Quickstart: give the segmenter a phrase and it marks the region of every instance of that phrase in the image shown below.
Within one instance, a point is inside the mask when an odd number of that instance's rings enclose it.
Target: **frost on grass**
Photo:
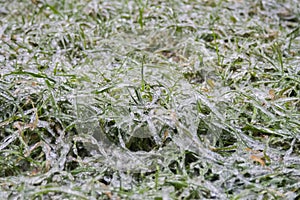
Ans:
[[[0,39],[0,136],[1,140],[0,149],[1,184],[1,191],[7,199],[22,197],[16,191],[21,191],[24,198],[46,197],[53,198],[96,199],[100,197],[112,198],[189,198],[193,199],[260,198],[296,198],[299,193],[298,185],[299,143],[299,57],[299,6],[297,1],[289,1],[285,3],[229,1],[212,2],[182,1],[155,2],[133,1],[66,1],[51,1],[5,2],[0,10],[1,22]]]

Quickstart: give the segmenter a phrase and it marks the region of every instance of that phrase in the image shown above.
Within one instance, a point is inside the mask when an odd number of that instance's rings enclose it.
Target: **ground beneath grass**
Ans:
[[[33,0],[29,1],[0,1],[0,197],[6,199],[219,199],[300,199],[300,66],[300,5],[297,0],[265,1],[222,0],[218,1],[176,0],[164,1],[122,0],[116,1],[84,0],[74,1],[70,0],[54,1]]]

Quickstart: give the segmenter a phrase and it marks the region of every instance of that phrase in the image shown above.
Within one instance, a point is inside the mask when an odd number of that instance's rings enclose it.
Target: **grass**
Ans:
[[[275,3],[267,1],[135,1],[77,1],[66,0],[57,2],[53,1],[2,2],[0,12],[0,132],[0,195],[6,199],[158,199],[296,199],[300,197],[299,185],[300,69],[298,65],[300,55],[299,18],[299,6],[297,1],[289,0]]]

